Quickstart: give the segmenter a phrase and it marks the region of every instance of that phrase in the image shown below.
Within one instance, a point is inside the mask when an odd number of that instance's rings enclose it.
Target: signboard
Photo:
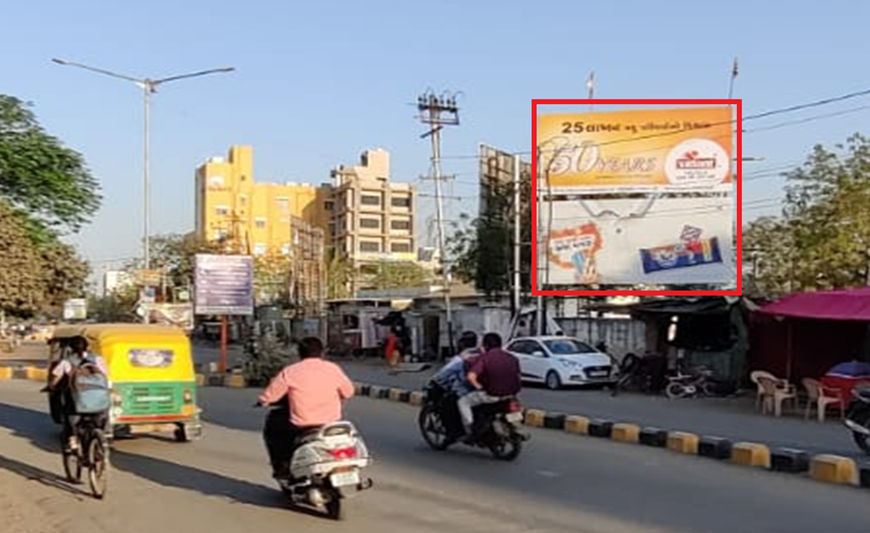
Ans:
[[[733,261],[733,206],[730,196],[708,196],[693,198],[625,199],[580,199],[552,202],[552,222],[542,226],[545,246],[539,246],[539,264],[547,266],[542,273],[542,285],[578,285],[615,284],[619,285],[718,284],[735,283],[737,274]]]
[[[411,262],[416,261],[418,255],[414,252],[361,252],[356,255],[356,259],[361,261],[382,262],[380,261],[391,262]]]
[[[142,269],[135,272],[135,278],[137,285],[144,286],[155,287],[161,285],[163,277],[162,271],[158,270],[146,270]]]
[[[196,315],[253,315],[253,291],[254,269],[252,257],[243,255],[225,255],[199,254],[195,257],[195,290],[194,297]]]
[[[64,302],[63,309],[63,320],[85,320],[87,317],[87,300],[82,298],[77,299],[69,299]]]
[[[730,190],[733,185],[731,167],[734,121],[732,107],[702,107],[543,115],[539,116],[537,127],[538,148],[542,169],[548,170],[549,185],[555,193],[610,194]]]

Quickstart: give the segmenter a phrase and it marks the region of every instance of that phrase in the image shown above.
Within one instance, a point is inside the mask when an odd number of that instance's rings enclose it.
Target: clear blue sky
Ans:
[[[153,108],[153,232],[187,232],[193,225],[193,169],[209,156],[222,155],[233,142],[254,145],[257,180],[327,181],[330,167],[355,162],[364,148],[382,147],[392,151],[394,180],[414,181],[428,169],[429,147],[410,103],[426,88],[462,90],[462,125],[445,132],[445,172],[458,174],[453,193],[466,199],[452,205],[451,213],[476,210],[476,160],[448,157],[475,155],[479,141],[510,150],[530,150],[531,98],[584,98],[587,73],[595,69],[597,98],[726,98],[733,56],[741,58],[734,97],[743,98],[745,114],[869,88],[865,41],[868,4],[852,0],[769,2],[726,2],[615,0],[609,2],[549,1],[300,1],[152,0],[148,2],[34,0],[5,3],[2,12],[0,91],[34,102],[39,118],[48,130],[82,153],[103,185],[105,203],[94,223],[73,239],[99,270],[103,260],[136,256],[141,248],[142,92],[124,82],[50,63],[51,57],[60,57],[138,76],[160,77],[219,66],[236,66],[236,73],[173,83],[156,95]],[[746,165],[745,173],[799,163],[814,143],[837,143],[853,132],[866,130],[870,110],[744,136],[744,154],[767,159]],[[745,182],[745,203],[774,197],[782,195],[782,179],[771,177]],[[753,123],[757,127],[868,104],[869,98]],[[772,211],[747,208],[747,218]]]

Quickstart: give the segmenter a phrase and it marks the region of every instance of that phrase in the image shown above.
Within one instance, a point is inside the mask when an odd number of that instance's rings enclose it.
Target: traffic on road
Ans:
[[[524,454],[515,462],[500,461],[467,447],[440,453],[429,448],[418,432],[416,408],[359,397],[349,402],[347,416],[364,434],[373,459],[369,473],[376,483],[365,497],[351,500],[346,523],[334,523],[316,515],[291,509],[272,483],[261,437],[263,415],[251,407],[260,392],[254,389],[204,388],[202,394],[205,426],[203,439],[181,446],[162,437],[116,440],[112,457],[112,490],[104,501],[91,501],[76,487],[63,482],[55,428],[47,414],[38,384],[18,380],[0,383],[0,491],[13,491],[32,505],[27,524],[75,524],[69,531],[109,532],[151,530],[157,508],[161,519],[169,524],[193,524],[217,533],[252,529],[299,528],[303,531],[377,531],[542,532],[627,533],[655,531],[672,533],[754,531],[811,531],[864,532],[870,516],[865,494],[854,489],[823,485],[799,478],[778,476],[696,458],[535,430]]]

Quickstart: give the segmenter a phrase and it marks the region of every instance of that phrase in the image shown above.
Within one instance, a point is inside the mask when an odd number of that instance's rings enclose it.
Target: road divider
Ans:
[[[617,423],[612,426],[611,435],[611,439],[618,442],[635,443],[639,443],[641,429],[639,425],[627,423]]]
[[[755,467],[770,468],[771,464],[771,454],[768,446],[764,444],[751,442],[738,442],[732,447],[731,462],[737,465]]]
[[[698,452],[700,437],[693,433],[677,431],[668,432],[667,443],[667,449],[680,453],[696,455]]]
[[[815,456],[811,459],[810,468],[810,477],[818,481],[829,483],[838,484],[856,485],[859,483],[858,470],[856,463],[853,459],[835,455],[825,454]]]
[[[524,411],[524,424],[530,427],[559,431],[574,435],[589,436],[620,443],[634,443],[653,448],[665,448],[679,453],[710,458],[721,462],[807,477],[822,482],[870,489],[870,463],[860,464],[852,458],[829,454],[813,455],[803,450],[791,448],[778,448],[772,451],[765,443],[745,442],[732,442],[724,438],[681,431],[671,431],[656,427],[645,427],[632,423],[617,422],[599,418],[591,419],[583,415],[552,412],[540,409],[528,408]],[[419,406],[425,402],[425,392],[354,382],[355,393],[359,396]],[[43,382],[47,379],[46,369],[34,366],[0,366],[0,380],[27,380]],[[196,374],[197,384],[206,386],[240,388],[248,386],[241,374],[217,375]]]

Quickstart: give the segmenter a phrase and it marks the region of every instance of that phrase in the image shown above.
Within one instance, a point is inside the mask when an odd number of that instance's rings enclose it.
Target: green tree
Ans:
[[[327,299],[344,299],[351,297],[351,284],[357,274],[352,264],[344,254],[336,250],[332,250],[327,253],[326,269]]]
[[[514,184],[492,182],[483,189],[486,207],[475,220],[465,215],[454,225],[452,234],[448,240],[448,251],[453,261],[453,273],[462,281],[474,284],[477,289],[488,295],[496,295],[508,293],[512,286],[514,234]],[[521,179],[520,199],[521,241],[521,268],[522,291],[528,294],[531,290],[531,244],[532,240],[531,215],[532,198],[531,193],[532,176],[524,170]]]
[[[868,284],[870,265],[870,140],[859,134],[855,134],[831,150],[820,145],[815,147],[802,166],[785,174],[787,180],[785,204],[781,217],[759,219],[746,226],[742,243],[756,256],[754,285],[767,295],[774,296],[796,291],[842,288]]]
[[[168,234],[152,236],[150,240],[150,251],[153,267],[166,270],[167,284],[172,287],[186,288],[194,284],[195,257],[198,254],[221,254],[221,243],[210,242],[199,238],[194,234]]]
[[[28,315],[38,312],[42,305],[41,258],[28,234],[28,229],[23,219],[4,202],[0,201],[0,248],[3,252],[0,262],[3,266],[0,278],[0,310],[13,315]]]
[[[429,280],[425,269],[416,263],[412,262],[398,262],[382,261],[377,266],[377,270],[372,281],[372,285],[378,290],[401,288],[412,288],[426,286]]]
[[[98,183],[92,176],[80,154],[62,144],[60,140],[50,135],[40,126],[29,105],[15,97],[0,94],[0,195],[16,210],[27,213],[31,235],[43,241],[49,239],[49,235],[67,230],[74,232],[90,220],[99,208],[101,200]]]

